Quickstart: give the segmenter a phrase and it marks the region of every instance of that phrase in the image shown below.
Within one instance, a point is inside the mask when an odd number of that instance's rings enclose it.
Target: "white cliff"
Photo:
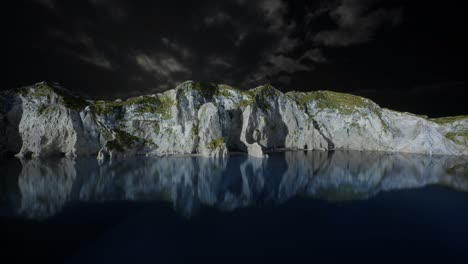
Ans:
[[[368,99],[352,95],[327,91],[282,93],[268,84],[244,91],[225,85],[187,81],[176,88],[163,93],[130,98],[125,100],[107,101],[85,100],[56,85],[43,82],[31,86],[0,92],[0,154],[13,153],[20,157],[73,156],[95,155],[100,159],[122,157],[134,155],[151,155],[158,156],[188,154],[197,154],[214,157],[226,157],[229,151],[242,151],[256,157],[267,157],[267,152],[279,149],[292,149],[323,150],[344,149],[450,155],[468,155],[468,116],[433,119],[384,109]]]
[[[227,149],[226,145],[222,136],[222,129],[217,107],[211,102],[205,104],[201,106],[198,112],[198,117],[199,123],[198,127],[199,147],[199,151],[203,156],[214,157],[227,157]]]

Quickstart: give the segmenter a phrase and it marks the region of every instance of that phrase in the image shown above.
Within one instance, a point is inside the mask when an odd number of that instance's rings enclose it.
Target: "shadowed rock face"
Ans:
[[[54,84],[42,83],[0,93],[0,154],[15,153],[20,157],[77,156],[96,155],[99,159],[138,155],[150,155],[159,156],[198,153],[205,156],[224,157],[231,151],[243,151],[255,157],[266,157],[265,153],[279,148],[318,150],[345,149],[431,154],[456,155],[468,155],[468,117],[464,116],[441,119],[431,119],[381,108],[371,100],[353,95],[323,91],[305,93],[291,92],[284,94],[269,85],[264,85],[245,91],[225,85],[187,81],[175,88],[162,93],[112,101],[99,101],[85,100]]]
[[[446,186],[468,192],[468,158],[451,156],[434,156],[407,154],[345,151],[326,152],[317,151],[290,151],[281,153],[272,153],[267,160],[239,154],[226,159],[214,159],[199,157],[167,157],[163,158],[135,157],[122,160],[116,159],[101,161],[91,158],[86,159],[30,160],[23,160],[21,164],[13,163],[2,164],[2,171],[12,172],[7,183],[3,183],[2,201],[13,213],[32,218],[45,218],[57,213],[70,202],[98,202],[122,200],[137,201],[148,201],[163,200],[173,204],[177,211],[188,217],[196,213],[201,205],[215,207],[221,210],[232,210],[257,204],[280,204],[296,196],[300,196],[333,201],[361,199],[367,199],[381,192],[411,188],[417,188],[433,184]]]

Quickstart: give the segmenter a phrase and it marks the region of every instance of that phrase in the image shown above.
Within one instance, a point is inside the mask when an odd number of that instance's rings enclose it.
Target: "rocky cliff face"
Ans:
[[[113,101],[99,101],[85,100],[56,85],[41,83],[0,93],[0,154],[13,153],[20,157],[71,156],[95,155],[100,159],[133,155],[152,155],[156,156],[199,153],[205,156],[224,157],[231,151],[242,151],[258,157],[264,157],[266,152],[284,148],[291,149],[315,149],[322,150],[345,149],[456,155],[468,155],[468,116],[432,119],[381,108],[371,100],[353,95],[324,91],[304,93],[292,92],[284,94],[269,85],[260,86],[245,92],[226,85],[188,81],[163,93]]]

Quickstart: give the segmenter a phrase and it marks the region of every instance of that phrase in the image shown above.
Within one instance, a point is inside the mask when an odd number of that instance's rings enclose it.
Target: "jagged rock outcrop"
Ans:
[[[186,81],[176,88],[163,93],[130,98],[126,100],[104,101],[85,100],[56,85],[44,82],[21,88],[0,92],[0,154],[13,153],[20,157],[71,156],[94,155],[101,159],[140,155],[198,154],[215,157],[225,157],[228,151],[242,151],[257,157],[267,157],[265,153],[279,149],[293,149],[322,150],[345,149],[432,154],[468,155],[468,116],[433,119],[384,109],[368,99],[352,95],[327,91],[282,93],[268,84],[247,91],[239,90],[227,85]]]
[[[205,104],[201,106],[198,112],[198,117],[199,123],[198,127],[199,147],[199,151],[203,156],[214,157],[226,157],[228,153],[226,145],[222,136],[222,129],[217,107],[211,102]]]

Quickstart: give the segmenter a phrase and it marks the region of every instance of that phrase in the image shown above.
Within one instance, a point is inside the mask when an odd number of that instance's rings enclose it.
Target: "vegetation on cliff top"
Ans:
[[[468,130],[461,130],[457,131],[452,131],[445,133],[445,137],[457,144],[464,145],[468,144]],[[468,121],[468,116],[466,115],[461,115],[457,116],[453,116],[437,118],[432,118],[428,120],[431,121],[440,125],[445,125],[453,123],[459,121]]]
[[[99,115],[107,115],[116,113],[121,117],[125,107],[132,105],[136,106],[136,110],[138,114],[151,113],[155,113],[160,114],[163,119],[167,119],[171,118],[171,108],[175,103],[168,95],[162,94],[133,97],[123,101],[118,100],[114,101],[104,101],[102,100],[91,103],[56,85],[51,85],[45,82],[41,82],[31,86],[19,88],[14,90],[17,94],[25,96],[34,96],[52,98],[53,93],[58,95],[58,102],[73,110],[80,111],[90,105],[93,112]],[[296,102],[302,110],[312,103],[314,104],[314,109],[321,111],[327,109],[332,109],[337,111],[341,114],[348,115],[355,113],[359,108],[366,108],[372,111],[380,117],[382,117],[382,111],[375,103],[366,98],[349,94],[329,91],[299,92],[292,91],[285,94]],[[225,84],[218,84],[207,82],[198,82],[188,81],[178,88],[177,96],[178,100],[182,97],[189,88],[199,92],[201,96],[212,101],[214,95],[233,99],[236,94],[242,95],[243,99],[235,102],[235,108],[256,104],[262,109],[269,109],[269,103],[267,99],[273,96],[280,96],[282,93],[275,89],[269,84],[263,85],[250,90],[241,90]],[[468,116],[458,116],[438,118],[432,118],[427,120],[443,125],[462,120],[468,119]],[[47,113],[49,106],[41,106],[40,113]],[[387,124],[382,120],[382,125],[387,128]]]
[[[54,90],[45,82],[41,82],[27,87],[23,87],[16,89],[17,94],[25,96],[35,96],[39,97],[44,96],[48,96]]]
[[[243,91],[243,95],[247,98],[242,100],[236,105],[237,109],[239,107],[245,107],[249,105],[253,105],[255,104],[260,108],[264,110],[270,109],[269,108],[269,103],[266,98],[276,97],[280,96],[281,93],[271,85],[269,84],[264,84],[266,85],[259,86],[253,89],[247,91]]]
[[[79,112],[85,109],[89,105],[83,98],[74,95],[70,92],[62,88],[49,85],[47,82],[40,82],[28,87],[24,87],[16,89],[16,93],[20,95],[26,96],[43,97],[51,98],[53,93],[57,94],[58,98],[58,102],[63,104],[68,108]]]
[[[124,101],[97,101],[93,104],[92,109],[96,114],[101,115],[107,115],[112,114],[115,110],[122,111],[124,107],[132,105],[138,106],[137,107],[136,111],[141,114],[148,113],[155,113],[160,114],[163,119],[169,119],[171,116],[171,108],[174,104],[174,101],[165,95],[160,95],[156,96],[147,96],[133,97],[128,99]]]
[[[366,98],[345,93],[341,93],[330,91],[299,92],[292,91],[285,94],[296,101],[300,108],[305,109],[309,103],[315,103],[314,108],[319,112],[328,109],[336,110],[339,114],[346,115],[350,115],[358,111],[358,109],[368,109],[380,118],[382,126],[386,132],[389,129],[388,124],[382,118],[382,111],[380,107],[372,101]]]
[[[313,92],[288,92],[286,95],[296,101],[301,108],[305,108],[307,104],[311,102],[315,102],[315,108],[320,111],[326,109],[336,109],[339,113],[348,115],[353,113],[359,108],[371,108],[376,105],[370,100],[366,98],[345,93],[341,93],[329,91],[315,91]]]
[[[232,99],[236,94],[243,94],[247,92],[226,84],[219,84],[208,82],[200,82],[188,81],[180,85],[179,87],[182,87],[177,90],[177,100],[180,101],[185,95],[189,89],[191,89],[199,94],[204,98],[211,101],[216,97],[223,97]]]
[[[458,121],[464,120],[468,120],[468,115],[461,115],[457,116],[452,116],[448,117],[434,118],[429,119],[429,120],[441,125],[452,123]]]

